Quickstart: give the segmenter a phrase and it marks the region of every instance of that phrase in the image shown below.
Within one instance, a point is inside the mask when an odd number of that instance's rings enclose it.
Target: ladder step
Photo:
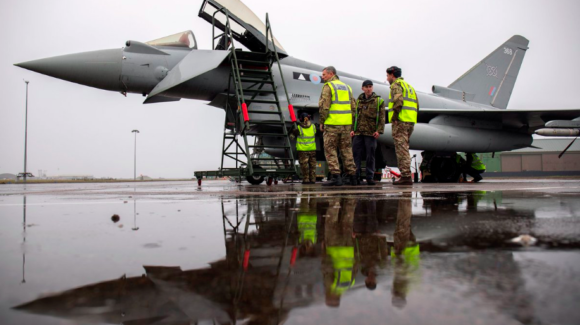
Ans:
[[[248,92],[257,93],[268,93],[272,94],[276,93],[276,92],[272,90],[250,89],[252,88],[245,89],[247,88],[242,88],[242,89],[244,93]]]
[[[292,160],[294,159],[286,158],[274,158],[276,159],[272,158],[251,158],[251,160],[266,160],[270,161],[275,160],[277,161],[281,160],[285,160],[287,161]]]
[[[268,79],[264,79],[248,78],[243,78],[242,76],[241,81],[241,82],[254,83],[270,84],[274,84],[274,82]]]
[[[263,103],[274,104],[278,104],[278,101],[272,100],[253,99],[252,99],[244,99],[244,100],[247,104],[248,102],[253,103]]]
[[[290,148],[289,146],[271,145],[250,145],[247,147],[254,148]]]
[[[257,65],[256,64],[266,65],[270,65],[270,62],[268,61],[253,60],[245,59],[237,59],[237,62],[240,63],[245,63]]]
[[[286,124],[280,121],[254,121],[250,120],[250,123],[253,124],[259,125],[262,124],[279,125],[284,125]]]
[[[270,75],[270,72],[265,70],[246,69],[245,69],[239,69],[239,72],[244,73],[256,74],[263,75]]]
[[[265,133],[251,132],[247,132],[246,135],[249,136],[258,136],[275,137],[283,137],[286,136],[282,133]]]
[[[248,110],[248,113],[251,114],[271,114],[280,115],[281,113],[277,111],[262,111],[252,110]]]
[[[240,51],[236,51],[236,57],[238,60],[241,59],[263,60],[267,60],[268,56],[266,53],[260,52],[252,52]]]

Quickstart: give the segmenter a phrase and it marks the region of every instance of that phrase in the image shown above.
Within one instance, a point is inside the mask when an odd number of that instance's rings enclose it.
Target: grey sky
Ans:
[[[133,129],[138,129],[138,173],[154,177],[192,177],[194,170],[214,169],[219,166],[223,127],[223,111],[210,107],[199,101],[183,100],[177,103],[143,105],[143,97],[131,93],[126,99],[120,94],[86,87],[52,78],[13,66],[14,63],[72,53],[122,47],[127,40],[147,41],[189,29],[195,33],[200,48],[210,48],[211,26],[196,16],[202,0],[174,1],[60,1],[0,0],[0,38],[3,42],[0,54],[0,172],[18,173],[23,170],[25,79],[30,80],[28,169],[36,174],[40,168],[51,174],[91,174],[98,177],[133,177]],[[578,1],[378,1],[285,1],[245,0],[245,4],[263,19],[268,11],[275,35],[291,56],[322,65],[334,65],[340,70],[384,81],[385,68],[391,65],[402,66],[404,76],[417,90],[429,92],[433,84],[447,86],[515,33],[530,39],[530,48],[525,57],[508,109],[543,108],[580,108],[579,76],[580,72],[580,22],[577,18],[580,8]]]

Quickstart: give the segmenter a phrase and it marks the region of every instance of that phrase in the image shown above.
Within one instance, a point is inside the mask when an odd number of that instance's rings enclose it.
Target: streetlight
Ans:
[[[26,183],[27,175],[27,121],[28,101],[28,89],[29,81],[25,80],[24,81],[26,84],[26,95],[25,114],[25,143],[24,162],[24,172],[23,177],[24,183]]]
[[[136,181],[136,137],[139,132],[140,134],[139,130],[133,130],[132,133],[135,133],[135,137],[134,154],[134,181]]]

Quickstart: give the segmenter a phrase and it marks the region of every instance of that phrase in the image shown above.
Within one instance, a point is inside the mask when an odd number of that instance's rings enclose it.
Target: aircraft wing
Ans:
[[[230,53],[229,51],[193,50],[187,56],[168,72],[167,76],[160,82],[156,85],[147,98],[144,103],[152,103],[164,101],[158,97],[168,98],[161,95],[166,92],[190,80],[216,68],[225,60]],[[203,65],[199,63],[203,61]]]
[[[580,109],[563,109],[545,110],[547,109],[537,110],[533,109],[527,110],[482,109],[440,109],[420,108],[418,120],[419,123],[428,123],[434,118],[441,115],[463,117],[478,120],[501,122],[504,128],[519,129],[525,128],[531,135],[536,130],[545,126],[545,123],[556,120],[572,120],[580,117]]]

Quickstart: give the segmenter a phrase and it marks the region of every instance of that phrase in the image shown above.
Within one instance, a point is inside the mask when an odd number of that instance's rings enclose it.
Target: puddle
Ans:
[[[484,191],[454,192],[418,191],[411,193],[302,195],[275,197],[215,197],[199,200],[137,195],[122,198],[94,191],[94,195],[79,200],[56,195],[3,196],[0,207],[0,324],[190,324],[278,324],[371,324],[388,322],[392,324],[575,324],[580,317],[580,282],[580,225],[578,196],[557,193]],[[526,246],[510,241],[522,235],[534,236],[534,245]]]

